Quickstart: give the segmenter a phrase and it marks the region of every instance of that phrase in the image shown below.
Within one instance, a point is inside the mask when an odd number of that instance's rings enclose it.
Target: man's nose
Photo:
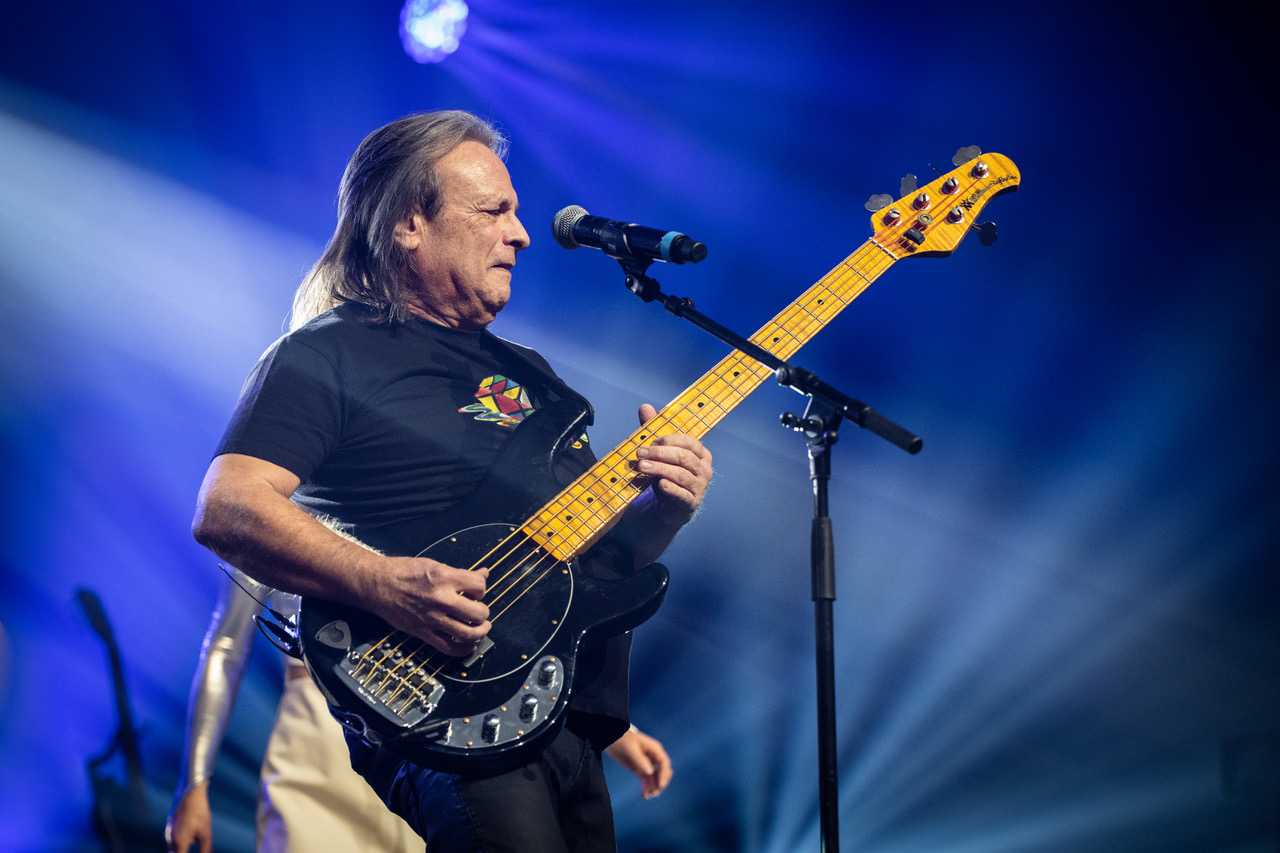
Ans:
[[[509,233],[507,242],[518,250],[526,249],[530,244],[530,236],[518,217],[513,215],[513,227]]]

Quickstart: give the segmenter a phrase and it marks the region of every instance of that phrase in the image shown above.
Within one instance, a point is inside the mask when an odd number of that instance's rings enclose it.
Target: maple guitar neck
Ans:
[[[874,235],[751,336],[750,342],[783,361],[789,359],[890,267],[903,257],[949,255],[973,226],[972,220],[992,197],[1016,189],[1021,178],[1014,164],[1000,154],[986,154],[963,165],[872,216]],[[681,433],[700,439],[775,372],[773,368],[740,351],[733,351],[530,518],[520,530],[559,560],[568,561],[591,547],[612,528],[628,505],[649,485],[649,478],[638,475],[634,467],[635,451],[656,437]]]

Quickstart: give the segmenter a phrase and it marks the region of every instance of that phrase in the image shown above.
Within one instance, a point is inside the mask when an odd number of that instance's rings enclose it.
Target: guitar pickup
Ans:
[[[486,636],[480,640],[474,652],[462,662],[463,666],[470,667],[474,665],[483,655],[493,648],[494,644],[492,640]]]

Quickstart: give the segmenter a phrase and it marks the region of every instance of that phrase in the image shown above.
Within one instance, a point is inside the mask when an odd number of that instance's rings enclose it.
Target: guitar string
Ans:
[[[378,663],[383,663],[388,657],[392,657],[398,651],[402,649],[406,642],[413,641],[417,641],[418,647],[406,653],[406,658],[387,672],[382,681],[375,689],[380,690],[384,687],[389,679],[395,675],[395,671],[404,664],[412,660],[412,656],[421,651],[424,646],[429,646],[424,641],[405,632],[395,631],[379,642],[379,645],[386,642],[393,636],[400,635],[401,639],[392,647],[387,652]],[[427,659],[422,662],[402,678],[401,686],[397,688],[385,702],[388,703],[393,700],[403,686],[404,682],[416,675],[420,674],[421,670],[430,664],[431,660],[434,655],[428,655]],[[525,562],[532,556],[536,556],[536,553],[531,553],[509,570],[498,582],[509,577],[514,573],[519,570],[521,563]],[[498,600],[505,596],[506,592],[515,587],[515,585],[532,573],[533,570],[526,570],[523,575],[511,583],[506,590],[499,594]],[[435,671],[427,677],[432,678],[439,674],[440,668]],[[500,547],[501,543],[490,550],[490,555]],[[502,612],[509,608],[514,602],[511,602]],[[489,555],[481,558],[482,562]],[[370,686],[366,681],[366,687]],[[450,661],[446,660],[445,665]],[[373,648],[369,650],[372,652]]]
[[[752,341],[759,345],[761,340],[772,334],[775,347],[786,341],[786,345],[781,347],[781,352],[771,350],[784,359],[806,342],[841,311],[894,262],[898,259],[872,239],[866,243],[847,258],[834,270],[812,287],[798,300],[787,307],[754,337]],[[733,406],[725,407],[721,404],[724,398],[738,397],[734,404],[741,401],[762,382],[769,373],[762,369],[759,376],[753,376],[747,384],[755,386],[746,390],[740,389],[725,381],[714,368],[709,374],[681,397],[692,396],[695,400],[699,395],[715,399],[716,416],[711,422],[711,426],[731,410]],[[589,494],[591,490],[575,489],[571,487],[561,494],[560,500],[552,500],[552,504],[560,503],[554,514],[558,520],[570,523],[584,514],[593,516],[597,523],[592,529],[600,527],[601,515],[598,508],[586,507],[586,513],[578,509],[560,519],[559,514],[576,503],[581,507],[583,498],[576,496],[581,493],[589,495],[585,500],[593,503],[594,497]],[[676,417],[691,416],[709,431],[706,419],[699,417],[702,413],[692,411],[680,405],[675,412],[664,418],[661,412],[652,420],[661,420],[657,427],[643,430],[648,434],[664,434],[663,427],[669,425],[673,426],[673,433],[688,429],[676,423]],[[475,570],[502,545],[514,541],[507,553],[499,562],[506,559],[522,545],[532,542],[534,546],[533,553],[538,553],[542,550],[533,534],[522,529],[524,536],[517,538],[518,533],[514,532],[492,549],[472,566],[470,570]],[[876,256],[881,262],[881,267],[868,276],[861,272],[866,263],[850,262],[855,255],[864,254],[873,246],[884,252],[884,256]],[[583,475],[582,480],[593,480],[595,489],[601,488],[603,478],[597,473],[599,468],[604,468],[611,472],[616,466],[610,463],[610,458],[624,455],[616,448],[611,454]],[[386,702],[391,702],[405,687],[413,676],[417,675],[430,664],[438,651],[433,648],[427,658],[401,679],[400,684]],[[490,618],[491,624],[508,611],[520,598],[550,573],[549,567],[542,575],[526,585],[524,590],[498,613]],[[823,314],[828,312],[815,313],[810,304],[823,305],[829,292],[840,305],[824,319]],[[408,661],[427,644],[420,640],[418,648],[407,654],[405,660],[389,670],[377,688],[381,690],[403,664]],[[799,335],[787,330],[795,327],[795,316],[804,314],[814,323],[803,330],[805,334]],[[846,296],[842,296],[835,288],[841,286],[860,279],[862,286]],[[501,601],[515,586],[519,581],[527,578],[530,572],[526,571],[517,581],[510,583],[492,602]],[[384,655],[379,664],[384,662],[403,646],[406,639],[417,639],[405,634],[403,639]],[[529,557],[525,556],[498,581],[499,584],[511,576]],[[737,357],[726,360],[726,366],[746,367],[745,363]],[[400,706],[403,710],[421,689],[419,684]],[[624,447],[626,457],[646,439],[638,437],[633,446]],[[452,659],[451,657],[431,674],[434,678]],[[615,517],[622,509],[618,509],[608,513],[607,520]],[[714,398],[718,387],[722,396],[719,400]],[[545,512],[540,512],[534,518],[550,514]],[[568,504],[562,499],[566,495],[570,495]],[[405,632],[393,632],[387,639],[396,634]],[[633,488],[637,495],[641,489]],[[734,375],[742,375],[739,369]],[[886,263],[884,259],[886,255],[889,259]],[[588,474],[596,474],[588,479]],[[702,407],[703,403],[699,401],[698,406]],[[618,496],[616,488],[613,495]],[[646,429],[652,424],[645,424]],[[629,440],[625,445],[632,445]]]
[[[497,589],[499,585],[505,580],[509,579],[512,574],[520,570],[520,565],[532,556],[539,556],[532,569],[527,570],[509,583],[505,589],[499,591],[496,599],[491,595],[487,595],[491,605],[502,601],[506,597],[507,593],[516,588],[522,581],[526,580],[549,555],[537,547],[535,542],[535,547],[520,561],[497,580],[495,584],[486,592],[491,592]],[[491,617],[490,622],[494,621],[506,612],[509,608],[535,585],[539,581],[546,576],[557,563],[553,563],[551,567],[543,571],[542,575],[531,582],[525,585],[524,589],[497,614]],[[398,634],[402,635],[402,638],[395,646],[391,647],[379,662],[373,666],[375,667],[380,664],[402,647],[407,640],[412,639],[418,639],[402,632],[393,632],[382,639],[375,647],[386,643],[394,636]],[[499,558],[493,565],[496,566],[501,564],[505,560],[509,559],[512,554],[518,553],[517,550],[520,546],[533,541],[531,537],[525,537],[524,539],[516,540],[508,550],[508,552]],[[479,559],[471,568],[473,570],[482,566],[484,562],[504,545],[512,541],[512,536],[508,536],[506,539],[496,545],[486,554]],[[435,649],[420,666],[408,675],[410,676],[417,674],[419,670],[430,664],[434,655]],[[428,644],[420,640],[418,647],[408,654],[415,654]],[[450,656],[445,656],[446,659],[440,668],[455,660]],[[381,689],[386,683],[388,677],[384,677],[383,682],[379,684],[377,689]],[[431,676],[439,675],[440,669],[437,669]],[[394,674],[394,668],[390,674]],[[370,653],[375,649],[371,648]],[[365,653],[367,658],[369,653]],[[636,489],[637,493],[640,489]]]
[[[549,573],[554,570],[558,563],[553,562],[542,570],[542,574],[526,585],[524,590],[517,595],[513,600],[506,605],[501,612],[491,617],[491,621],[495,620],[504,613],[529,591],[532,587],[538,583]],[[422,669],[426,668],[434,657],[435,650],[433,648],[433,654],[428,655],[420,664],[403,679],[401,685],[383,702],[389,706],[404,687],[407,680],[420,673]],[[422,685],[420,685],[408,696],[407,696],[401,706],[401,710],[396,713],[401,713],[415,697],[417,693],[421,690]],[[432,679],[439,675],[444,666],[451,662],[452,657],[433,672],[428,677]],[[525,572],[523,576],[517,581],[526,579],[536,571],[536,568]],[[419,648],[410,654],[416,654],[422,647],[427,645],[425,642],[419,641]],[[540,557],[538,563],[545,562]],[[512,588],[516,585],[513,583],[508,589]],[[521,656],[527,660],[527,655]],[[466,677],[464,672],[460,677]]]
[[[415,662],[413,657],[425,647],[429,647],[426,642],[406,632],[392,632],[382,643],[394,636],[400,637],[395,645],[387,649],[379,664],[384,662],[390,657],[394,657],[408,642],[417,642],[417,647],[410,651],[404,653],[404,659],[387,671],[382,680],[375,689],[380,690],[385,687],[388,681],[396,675],[396,671],[403,665]],[[401,681],[392,694],[384,700],[385,704],[390,704],[404,687],[409,680],[420,674],[431,663],[432,654],[415,666],[407,673],[401,676]],[[426,678],[433,678],[440,673],[440,668],[429,674]],[[533,571],[526,571],[518,581],[528,576]],[[518,567],[510,571],[517,571]],[[407,701],[411,701],[411,695]]]
[[[760,340],[773,334],[772,343],[776,346],[786,341],[786,345],[781,347],[781,353],[771,350],[784,359],[806,342],[858,296],[898,258],[872,239],[865,243],[794,303],[788,306],[753,338],[753,342],[760,344]],[[701,413],[679,406],[676,411],[665,417],[660,412],[652,421],[664,421],[655,428],[651,428],[651,423],[646,424],[644,432],[648,434],[666,434],[662,427],[670,425],[675,428],[671,432],[688,431],[683,426],[676,423],[676,418],[686,416],[694,418],[707,431],[759,385],[771,371],[761,370],[761,375],[750,377],[751,381],[745,384],[754,386],[744,391],[729,383],[714,369],[679,399],[689,396],[695,399],[700,396],[712,398],[716,403],[714,417],[707,426],[707,419],[700,417]],[[576,496],[580,493],[588,494],[587,502],[595,502],[588,489],[574,489],[580,484],[575,483],[548,506],[560,503],[554,514],[559,521],[571,522],[585,514],[593,516],[597,523],[592,530],[600,527],[601,513],[597,507],[587,507],[576,510],[562,519],[558,518],[559,514],[575,503],[581,506],[582,498]],[[602,468],[612,472],[616,465],[608,464],[611,458],[624,455],[621,451],[625,450],[626,457],[646,439],[648,435],[624,443],[624,448],[616,449],[578,479],[583,480],[593,480],[595,489],[602,487],[603,477],[597,471]],[[514,541],[500,562],[512,554],[523,544],[533,543],[533,553],[543,552],[533,533],[522,529],[512,533],[472,566],[471,570],[481,567],[482,563],[503,545]],[[862,273],[866,263],[851,262],[854,256],[871,251],[871,246],[885,253],[874,257],[880,260],[881,266],[869,275]],[[432,653],[421,663],[401,679],[400,685],[386,702],[392,701],[408,683],[410,679],[429,665],[439,651],[432,648]],[[525,594],[550,573],[550,567],[539,577],[535,579],[497,614],[490,617],[491,624],[506,612]],[[809,306],[814,303],[821,305],[825,303],[827,295],[833,296],[840,305],[832,311],[815,313]],[[786,329],[795,326],[795,317],[802,314],[807,315],[813,324],[803,329],[804,334],[799,335]],[[424,641],[419,641],[418,648],[407,654],[406,659],[388,672],[377,689],[381,689],[401,665],[427,645]],[[402,632],[393,632],[377,645],[384,643],[397,633],[404,634],[404,638],[384,655],[380,664],[402,647],[407,639],[418,639]],[[861,279],[861,287],[855,288],[851,294],[842,296],[835,288]],[[526,579],[531,572],[527,571],[506,587],[493,602],[501,601],[515,586],[520,580]],[[733,357],[725,360],[724,366],[734,366],[742,368],[747,366],[743,358]],[[499,585],[519,568],[520,564],[530,559],[526,556],[520,562],[498,581]],[[404,708],[423,687],[419,684],[400,706]],[[606,520],[616,517],[628,502],[607,514]],[[438,675],[442,669],[455,659],[448,655],[449,659],[433,672],[432,676]],[[723,399],[734,397],[739,398],[726,408],[722,405]],[[536,518],[550,514],[544,511],[536,514]],[[571,495],[568,505],[562,498],[566,495]],[[720,399],[714,398],[718,387],[721,395]],[[620,496],[619,490],[613,489],[614,496]],[[739,369],[733,375],[740,376],[743,370]],[[641,489],[633,488],[637,495]],[[548,536],[555,536],[554,531]],[[699,408],[704,404],[699,402]],[[612,480],[618,480],[615,475]],[[822,317],[829,312],[829,316]]]
[[[822,280],[816,286],[782,312],[767,326],[757,334],[757,338],[767,337],[770,332],[777,332],[773,336],[773,342],[775,346],[787,339],[787,346],[783,347],[783,351],[793,350],[802,345],[854,299],[892,263],[897,259],[872,239],[853,255],[864,254],[872,245],[889,255],[890,261],[886,263],[880,258],[882,266],[868,277],[861,272],[866,263],[855,263],[851,265],[848,258],[834,271]],[[727,382],[713,370],[704,381],[690,389],[693,397],[704,396],[715,402],[715,416],[712,420],[713,425],[754,389],[746,390],[738,388]],[[555,514],[558,518],[560,513],[575,506],[572,513],[559,520],[571,522],[585,515],[592,516],[596,522],[595,527],[600,527],[602,516],[600,508],[586,505],[594,502],[594,497],[587,490],[585,499],[577,496],[584,491],[571,489],[562,494],[571,495],[568,505],[561,499]],[[706,426],[706,419],[698,417],[701,413],[692,411],[682,406],[664,420],[669,422],[675,432],[688,430],[677,419],[690,419],[698,421],[701,425]],[[524,590],[520,593],[497,614],[491,617],[491,622],[507,612],[518,600],[551,571],[550,567],[540,576],[525,586]],[[410,679],[428,665],[434,656],[434,648],[433,654],[411,671],[401,682],[388,701],[393,701]],[[858,279],[862,279],[862,286],[849,295],[843,296],[832,288]],[[824,305],[828,294],[834,296],[839,304],[836,310],[816,313],[810,304]],[[531,541],[535,543],[534,553],[542,552],[532,534],[526,533],[524,537],[516,540],[509,554],[517,547]],[[810,324],[804,327],[799,335],[786,329],[798,326],[795,317],[806,314]],[[493,601],[501,601],[510,590],[514,589],[517,582],[527,578],[530,572],[526,571],[517,581],[510,584]],[[387,673],[379,687],[380,690],[399,668],[401,663]],[[497,550],[505,540],[476,562],[476,568]],[[499,584],[519,568],[519,564],[529,560],[527,556],[498,581]],[[742,359],[734,358],[731,363],[739,369],[746,366]],[[627,447],[624,455],[615,450],[611,456],[625,455],[629,456],[634,447]],[[660,424],[657,429],[647,430],[648,433],[662,433],[664,424]],[[607,515],[603,516],[606,520],[614,517],[620,510],[614,509]],[[725,399],[735,397],[739,398],[727,407],[723,404]],[[593,478],[598,489],[602,481],[602,477],[598,474]],[[612,472],[616,465],[604,464],[593,468],[603,467]],[[768,374],[761,370],[762,376],[758,378],[752,377],[758,384]],[[426,644],[420,641],[419,647],[409,654],[416,654]],[[432,675],[438,675],[448,661],[439,668]],[[404,644],[403,640],[394,647],[398,651]],[[390,652],[382,657],[384,661],[395,652]],[[640,489],[633,486],[631,490],[638,494]],[[734,372],[734,376],[741,376],[740,369]],[[697,405],[701,408],[705,404],[700,400]],[[412,693],[406,700],[405,704],[413,698]],[[615,474],[610,480],[616,482],[617,478]],[[643,438],[634,443],[638,447]],[[823,313],[830,313],[827,317],[823,318]],[[608,463],[609,457],[601,462]],[[608,501],[604,501],[601,505],[607,505]],[[698,391],[706,392],[699,396]],[[815,289],[820,296],[814,294]],[[538,513],[543,516],[548,513]],[[514,538],[509,535],[508,540]]]
[[[881,235],[877,232],[873,237],[852,253],[830,273],[808,290],[801,297],[786,308],[768,325],[750,340],[758,345],[772,328],[778,331],[772,341],[776,345],[787,339],[788,346],[774,352],[784,360],[801,347],[855,299],[890,266],[902,257],[906,257],[915,252],[917,247],[907,244],[904,237],[899,236],[896,241],[906,252],[901,256],[897,255],[875,238]],[[738,352],[723,360],[715,369],[678,398],[676,402],[681,404],[669,416],[659,413],[652,422],[661,421],[656,428],[647,430],[645,436],[638,437],[634,433],[631,439],[624,443],[627,457],[651,434],[668,434],[662,431],[664,425],[674,426],[674,432],[689,431],[675,419],[685,417],[686,412],[708,431],[713,426],[766,379],[769,372],[761,370],[759,377],[749,377],[756,383],[745,391],[737,388],[725,379],[721,373],[721,368],[738,367],[732,374],[735,379],[740,376],[744,370],[751,373],[747,359]],[[701,396],[709,398],[715,405],[715,418],[708,420],[699,419],[698,414],[687,409],[686,396],[695,399]],[[532,531],[526,530],[529,526],[528,521],[519,531],[515,531],[492,550],[490,554],[504,543],[521,533],[523,537],[517,540],[517,545],[531,543],[534,553],[542,553],[546,556],[553,556],[543,551]],[[600,523],[601,514],[598,507],[588,509],[588,513],[595,517],[597,524],[589,535],[582,540],[583,543],[589,542],[604,525],[621,513],[627,501],[604,516],[604,522]],[[850,263],[856,255],[870,253],[874,254],[876,250],[884,254],[879,256],[882,266],[868,275],[863,274],[864,264]],[[611,471],[617,466],[598,464],[579,478],[581,481],[594,480],[597,488],[601,485],[603,474],[598,473],[602,468]],[[815,312],[810,305],[823,306],[827,298],[813,298],[816,293],[823,293],[829,291],[829,296],[834,296],[839,305],[829,313],[822,311]],[[794,317],[799,314],[807,314],[813,323],[811,327],[804,329],[802,335],[786,329],[795,329]],[[833,289],[833,285],[842,285],[858,278],[862,279],[862,284],[847,295],[842,295]],[[503,614],[530,589],[550,572],[549,568],[543,575],[533,581],[511,602],[497,615]],[[603,459],[602,463],[622,453],[621,446]],[[641,477],[626,481],[631,485],[647,482],[647,478]],[[535,515],[535,519],[547,515],[550,504]],[[514,586],[514,582],[498,595],[500,600]],[[727,407],[723,405],[725,399],[733,397],[736,393],[738,400],[730,402]],[[723,385],[720,399],[715,397],[717,385]],[[971,212],[976,215],[985,204],[985,200],[976,209],[970,208]],[[561,495],[575,491],[576,482]],[[618,478],[615,473],[610,479],[610,483],[616,483]],[[557,514],[567,507],[562,503],[555,513]],[[575,496],[570,498],[570,502],[580,502],[580,498]],[[593,495],[586,499],[587,504],[593,503]],[[697,404],[700,409],[704,406],[704,401],[699,400]],[[548,533],[544,531],[544,537],[554,536],[554,532]],[[956,193],[955,198],[964,198],[963,193]],[[571,521],[575,516],[566,516],[565,521]],[[642,488],[637,487],[633,490],[637,495]],[[905,222],[900,226],[905,234]],[[884,229],[886,233],[891,232],[892,228]],[[580,515],[582,510],[574,510]],[[523,577],[529,576],[527,571]],[[437,668],[436,675],[441,670]],[[966,230],[971,226],[965,225]],[[965,232],[961,231],[960,238]]]
[[[809,339],[849,304],[890,265],[901,258],[876,239],[877,233],[861,247],[852,254],[840,265],[830,273],[813,288],[781,312],[761,333],[757,333],[756,338],[763,338],[762,332],[771,328],[778,330],[779,334],[774,336],[773,343],[778,345],[784,336],[790,339],[790,344],[795,345],[798,341],[798,346],[794,346],[792,352]],[[836,283],[841,284],[847,282],[848,278],[842,278],[841,266],[862,278],[864,282],[863,287],[855,291],[849,297],[843,297],[836,293],[832,293],[842,304],[825,318],[820,313],[816,313],[809,307],[812,302],[820,306],[825,303],[824,299],[812,299],[813,292],[829,278],[833,278]],[[880,259],[884,265],[870,276],[863,276],[860,270],[863,265],[859,264],[850,265],[849,259],[861,252],[877,249],[889,259],[887,263]],[[813,323],[812,327],[803,329],[803,334],[798,335],[787,329],[795,329],[794,315],[807,314]],[[722,405],[723,401],[714,399],[714,389],[710,388],[706,389],[706,396],[711,397],[716,404],[720,415],[714,420],[717,421],[731,410],[735,402],[727,408]],[[697,413],[687,412],[683,407],[673,414],[671,420],[676,432],[685,431],[683,425],[675,422],[675,418],[681,418],[693,416]],[[584,507],[580,506],[575,511],[580,518],[585,510],[599,522],[602,516],[598,507]],[[910,253],[914,248],[905,243],[903,237],[899,236],[897,240],[897,244],[904,247]],[[738,392],[739,402],[750,392]],[[606,521],[620,510],[614,509],[609,515],[604,517]],[[735,388],[729,387],[726,391],[727,395],[731,397]],[[581,498],[574,497],[569,500],[580,504]],[[593,497],[587,497],[585,502],[589,504],[593,501]],[[574,516],[566,516],[564,521],[572,521]],[[733,372],[735,377],[741,374],[741,370]],[[504,613],[513,605],[509,604],[502,612]],[[720,379],[713,379],[713,383],[724,381]],[[905,234],[905,223],[897,227],[903,228]],[[699,401],[697,406],[702,407],[704,402]],[[616,482],[617,476],[611,478],[611,482]],[[893,232],[892,228],[886,229],[886,233]],[[739,367],[744,366],[739,358]],[[695,390],[704,390],[696,386]],[[499,598],[505,594],[500,592]],[[823,289],[830,290],[830,286]],[[660,428],[654,432],[661,432]],[[523,596],[522,592],[517,598]],[[792,316],[787,316],[790,311]],[[962,192],[957,196],[963,196]],[[629,451],[635,448],[628,448]],[[638,488],[634,490],[638,493]],[[561,509],[566,508],[562,505]]]
[[[633,436],[633,440],[624,443],[622,448],[617,449],[581,477],[578,482],[563,492],[549,504],[548,508],[554,507],[554,512],[548,512],[546,508],[535,515],[535,519],[555,515],[558,521],[574,521],[584,514],[612,519],[618,510],[613,508],[607,515],[602,513],[599,506],[592,506],[596,495],[603,490],[607,498],[610,489],[603,484],[602,469],[611,472],[620,467],[610,458],[629,457],[632,451],[643,443],[647,436]],[[717,403],[715,407],[718,411],[713,418],[700,417],[685,404],[676,407],[676,411],[668,415],[659,414],[655,420],[662,421],[655,430],[647,423],[643,432],[665,434],[662,427],[668,424],[674,425],[676,432],[684,428],[675,419],[686,417],[695,418],[707,431],[717,421],[732,408],[719,405],[720,400],[715,399],[718,385],[722,396],[738,396],[738,403],[750,393],[727,384],[718,370],[713,370],[710,374],[679,398],[678,402],[687,397],[695,399],[700,396],[706,397]],[[806,313],[816,321],[815,325],[819,328],[830,320],[816,315],[804,305],[790,305],[770,326],[797,325],[788,315],[789,310],[792,318],[797,313]],[[842,284],[856,278],[862,279],[864,290],[889,264],[886,264],[872,276],[864,275],[858,266],[850,267],[848,259],[841,265],[854,275],[839,273],[834,274],[835,283]],[[793,350],[811,338],[816,331],[807,330],[803,337],[779,329],[779,334],[774,336],[774,342],[779,344],[784,336],[791,338],[789,349]],[[831,312],[831,318],[850,303],[853,298],[845,299],[834,293],[843,304],[835,312]],[[821,292],[832,291],[831,283],[827,282]],[[573,514],[559,517],[564,510],[572,510]],[[733,359],[739,367],[743,366],[740,359]],[[526,531],[526,538],[533,538],[533,533]],[[619,503],[619,508],[625,508],[627,501]],[[614,496],[618,495],[618,489],[612,489]],[[600,503],[607,507],[607,499]],[[766,376],[772,371],[761,371]],[[853,296],[860,295],[861,288]],[[638,487],[630,490],[638,493]],[[698,407],[704,406],[700,400]],[[513,532],[512,537],[516,536],[518,532]],[[611,482],[618,478],[612,477]]]
[[[906,253],[900,256],[876,239],[880,234],[876,234],[801,297],[785,309],[767,326],[752,339],[758,343],[767,335],[768,330],[776,330],[773,340],[774,345],[780,344],[784,338],[790,338],[789,347],[783,348],[784,357],[796,351],[815,334],[855,299],[891,265],[901,258],[917,252],[919,247],[907,242],[905,235],[907,228],[905,222],[883,230],[891,236],[897,228],[903,233],[896,235],[896,243]],[[823,305],[825,298],[814,298],[815,292],[835,296],[840,305],[832,311],[815,313],[811,304]],[[704,389],[701,382],[690,391],[704,392],[712,397],[715,383],[724,381],[718,369],[709,374],[713,387]],[[832,284],[845,284],[856,279],[861,279],[861,286],[844,295],[832,288]],[[800,314],[807,314],[813,322],[812,326],[805,328],[803,334],[798,334],[794,331],[798,325],[793,318]],[[867,275],[862,272],[868,265],[864,260],[868,254],[880,260],[880,266]],[[959,223],[945,223],[940,220],[938,224],[944,228],[962,226],[956,244],[970,226]],[[671,416],[671,420],[691,413],[684,404]],[[957,198],[963,197],[964,193],[958,189],[950,195]],[[697,397],[698,393],[687,393],[681,396],[681,401],[686,397]],[[751,392],[739,392],[739,401]],[[912,226],[919,225],[923,229],[928,227],[917,220]],[[956,174],[939,177],[939,183]],[[937,233],[938,227],[930,230],[930,237]],[[876,255],[877,249],[884,257]],[[861,254],[863,258],[855,258]],[[895,241],[887,240],[891,244]]]
[[[618,516],[630,501],[625,501],[603,514],[598,506],[585,506],[579,493],[586,494],[586,504],[594,503],[594,493],[603,488],[607,496],[611,490],[614,497],[622,497],[621,491],[603,486],[602,469],[612,473],[617,466],[611,459],[629,456],[650,435],[665,435],[664,426],[673,426],[672,432],[689,431],[675,419],[690,417],[707,431],[761,384],[771,371],[760,370],[758,376],[750,376],[744,391],[721,376],[720,367],[737,367],[732,376],[739,377],[748,366],[746,357],[734,353],[677,399],[705,397],[714,402],[713,418],[708,419],[682,405],[669,415],[660,412],[647,424],[644,436],[635,435],[578,478],[587,488],[576,488],[576,482],[533,517],[555,516],[557,521],[572,522],[585,514],[593,517],[595,524],[586,526],[591,532],[582,541],[587,542],[607,523]],[[758,345],[772,333],[774,346],[787,344],[772,352],[784,360],[801,347],[855,299],[889,267],[900,258],[873,237],[856,250],[797,300],[789,305],[750,340]],[[523,545],[532,544],[532,554],[543,554],[535,566],[548,556],[527,523],[503,540],[470,569],[474,570],[501,546],[511,543],[501,562]],[[490,617],[491,623],[503,615],[523,596],[550,573],[558,561],[531,582],[497,614]],[[402,680],[392,697],[399,693],[410,678],[429,665],[439,651],[432,648],[432,653]],[[533,572],[527,571],[500,592],[493,603],[500,601]],[[801,334],[795,333],[795,317],[806,314],[812,325],[804,327]],[[649,478],[639,477],[625,481],[635,495],[642,491],[637,482],[648,482]],[[498,585],[508,579],[530,556],[526,556],[497,581]],[[837,288],[859,279],[862,285],[843,295]],[[813,307],[825,305],[827,296],[833,296],[839,307],[815,311]],[[865,257],[869,254],[881,263],[867,275]],[[402,632],[393,632],[374,646],[381,646],[397,633],[404,634],[406,639],[417,639]],[[544,539],[555,537],[549,522],[542,531]],[[577,504],[572,514],[559,518],[559,514]],[[431,674],[436,675],[454,659],[450,658]],[[419,646],[407,656],[415,655],[426,643],[419,640]],[[379,690],[394,673],[394,668],[383,680]],[[405,644],[402,639],[393,649],[398,650]],[[554,514],[546,511],[558,502]],[[563,500],[563,495],[570,495],[568,505]],[[616,483],[618,478],[615,473],[609,480]],[[379,663],[386,660],[393,652],[388,652]],[[723,402],[736,396],[727,407]],[[698,400],[697,406],[702,409],[704,401]],[[402,706],[413,699],[412,693]],[[496,583],[486,594],[498,587]],[[607,499],[601,505],[608,507]],[[650,428],[656,420],[658,426]],[[422,689],[415,687],[414,694]]]

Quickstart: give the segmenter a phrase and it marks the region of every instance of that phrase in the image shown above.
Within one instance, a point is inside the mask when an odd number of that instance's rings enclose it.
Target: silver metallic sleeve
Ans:
[[[206,635],[190,691],[183,761],[175,802],[181,799],[188,790],[209,780],[246,669],[254,638],[255,618],[265,607],[228,578],[223,587]],[[263,600],[272,590],[236,571],[236,579]]]

